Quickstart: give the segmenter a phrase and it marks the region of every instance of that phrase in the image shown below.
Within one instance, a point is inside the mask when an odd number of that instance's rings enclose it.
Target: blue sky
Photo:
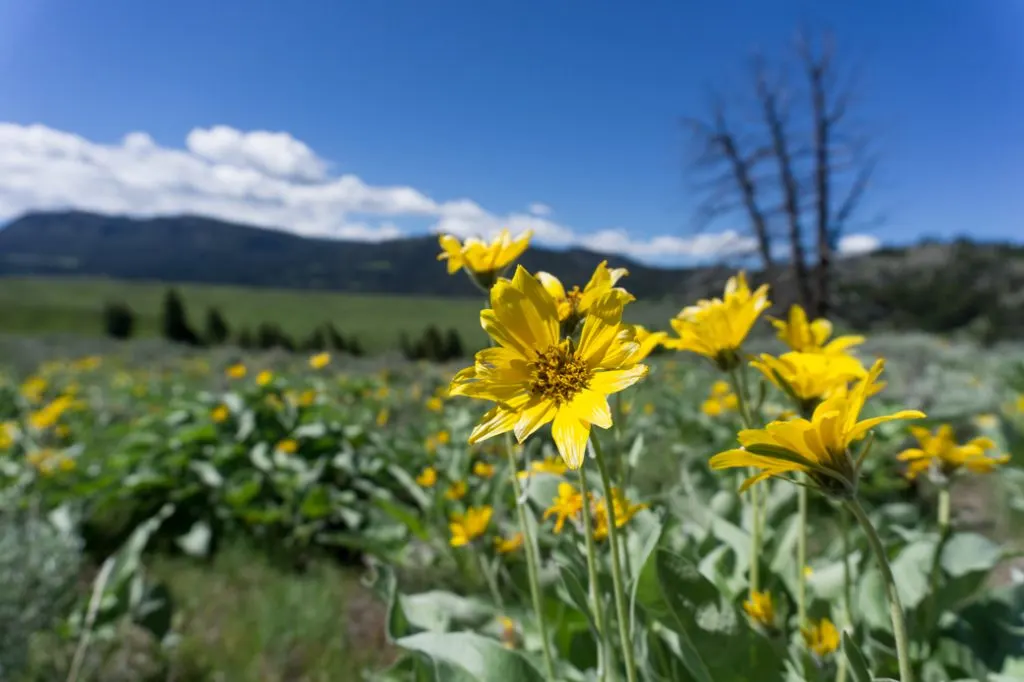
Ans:
[[[26,188],[40,178],[82,179],[87,169],[68,169],[68,154],[96,161],[96,154],[123,146],[124,135],[140,131],[146,150],[182,149],[191,130],[227,126],[198,153],[210,164],[260,165],[241,151],[248,131],[285,131],[327,167],[301,176],[298,184],[325,183],[349,173],[365,188],[402,187],[435,203],[435,208],[366,210],[375,200],[325,205],[297,220],[298,230],[319,234],[326,213],[334,209],[367,235],[427,230],[460,199],[474,204],[460,225],[529,224],[528,206],[538,202],[551,208],[534,216],[566,230],[551,242],[620,229],[634,241],[687,233],[696,199],[684,170],[685,139],[677,122],[683,114],[704,112],[706,86],[744,94],[746,59],[755,47],[779,55],[801,23],[835,31],[843,62],[860,68],[859,115],[869,125],[883,159],[865,213],[886,215],[885,227],[868,229],[886,242],[906,242],[924,235],[1003,239],[1024,236],[1024,3],[1013,0],[927,0],[839,2],[755,1],[688,2],[375,0],[314,2],[69,0],[0,0],[0,122],[7,123],[0,159],[19,164],[5,174],[23,185],[0,196],[0,213],[59,204],[135,212],[175,210],[166,178],[142,188],[90,177],[82,180],[83,191]],[[39,139],[58,132],[75,134],[84,151],[55,153],[65,142]],[[212,199],[195,207],[217,213],[227,204]],[[743,226],[739,216],[715,225],[717,231]],[[291,214],[274,209],[264,221],[289,220]],[[153,172],[133,155],[134,175]],[[341,237],[364,234],[339,228]]]

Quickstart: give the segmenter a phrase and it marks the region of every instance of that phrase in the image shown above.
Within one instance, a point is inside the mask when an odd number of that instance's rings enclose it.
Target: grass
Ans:
[[[183,299],[193,328],[202,333],[207,307],[218,307],[234,333],[244,327],[254,330],[262,322],[276,323],[297,341],[329,321],[343,334],[356,336],[369,353],[397,349],[401,332],[416,338],[432,323],[443,329],[456,328],[467,347],[482,347],[487,341],[477,322],[483,299],[423,297],[248,288],[243,287],[114,280],[97,278],[11,277],[0,280],[0,333],[32,335],[45,334],[69,334],[100,336],[104,333],[102,311],[107,302],[124,302],[136,313],[136,334],[143,337],[159,335],[162,299],[169,286],[175,287]],[[664,304],[637,302],[630,306],[631,320],[658,328],[667,328],[667,321],[679,309]]]

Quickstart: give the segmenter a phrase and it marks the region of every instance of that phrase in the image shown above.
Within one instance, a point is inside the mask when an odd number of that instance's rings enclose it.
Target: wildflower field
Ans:
[[[479,322],[492,344],[463,365],[396,364],[384,368],[334,357],[185,355],[139,364],[119,353],[71,358],[7,372],[0,390],[0,680],[212,680],[575,681],[990,680],[1024,680],[1024,469],[1024,353],[1017,345],[981,350],[924,336],[861,337],[836,333],[825,319],[810,320],[800,307],[772,308],[769,285],[753,286],[742,272],[725,282],[719,298],[693,302],[656,332],[630,323],[629,273],[599,265],[589,283],[571,283],[513,266],[529,240],[503,234],[491,243],[442,237],[442,257],[453,277],[466,272],[481,288]],[[759,326],[772,341],[750,342]]]

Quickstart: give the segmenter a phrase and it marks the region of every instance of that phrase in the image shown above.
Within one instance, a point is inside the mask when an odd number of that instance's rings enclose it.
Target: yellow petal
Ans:
[[[518,412],[499,405],[491,409],[485,414],[481,423],[475,427],[470,436],[468,442],[472,444],[479,442],[512,430],[519,418]]]
[[[612,418],[607,399],[604,394],[590,389],[585,389],[573,397],[568,404],[561,407],[558,411],[570,411],[578,420],[606,429],[612,427]]]
[[[522,410],[518,419],[515,424],[515,433],[517,440],[521,443],[540,428],[555,418],[557,408],[553,401],[541,398],[533,398]]]
[[[629,369],[598,371],[593,374],[589,384],[590,390],[609,395],[621,391],[631,386],[646,376],[649,370],[648,365],[637,365]]]
[[[570,470],[578,470],[583,463],[590,432],[590,427],[579,420],[569,410],[559,410],[553,422],[552,435],[559,453]]]

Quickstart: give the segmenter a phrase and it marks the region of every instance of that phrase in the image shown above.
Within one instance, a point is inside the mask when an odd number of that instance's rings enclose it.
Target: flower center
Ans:
[[[530,390],[533,395],[553,400],[558,404],[569,402],[578,393],[587,388],[592,374],[591,369],[565,346],[551,346],[545,351],[539,354],[536,360],[530,364],[531,376]]]
[[[575,313],[583,296],[583,293],[577,284],[568,292],[566,298],[570,306],[572,313]]]

